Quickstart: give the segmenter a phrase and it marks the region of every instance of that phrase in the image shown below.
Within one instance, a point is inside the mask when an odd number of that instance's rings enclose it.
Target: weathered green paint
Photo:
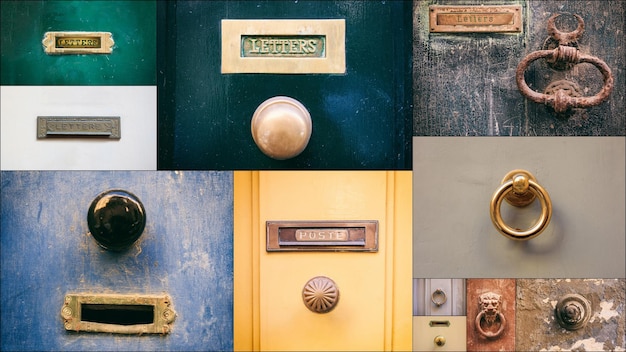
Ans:
[[[156,1],[0,1],[1,13],[1,85],[154,85],[156,81]],[[42,45],[44,34],[49,31],[94,31],[111,32],[115,43],[112,54],[64,55],[46,55]]]

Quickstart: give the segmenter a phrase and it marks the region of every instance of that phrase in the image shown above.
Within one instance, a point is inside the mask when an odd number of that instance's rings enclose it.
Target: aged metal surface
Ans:
[[[48,54],[60,55],[65,54],[111,54],[115,43],[110,32],[91,32],[69,31],[67,32],[46,32],[42,41],[44,51]]]
[[[587,279],[518,279],[516,305],[517,309],[516,350],[524,351],[621,351],[626,349],[626,296],[626,280],[622,278],[618,279],[601,278]],[[589,320],[585,326],[577,330],[568,330],[559,325],[555,310],[560,299],[571,294],[579,295],[585,298],[590,304]]]
[[[532,101],[550,106],[558,114],[562,114],[573,108],[586,108],[598,105],[608,99],[614,87],[614,80],[611,70],[604,61],[594,56],[581,54],[579,52],[577,40],[582,34],[584,27],[584,22],[580,16],[575,15],[578,21],[578,26],[576,30],[565,33],[556,29],[554,23],[559,14],[555,14],[548,21],[548,31],[554,41],[559,45],[553,49],[532,52],[521,61],[516,71],[516,82],[522,94]],[[580,63],[591,63],[602,73],[604,84],[601,90],[595,95],[591,97],[582,97],[571,94],[571,90],[556,90],[552,95],[537,93],[528,87],[524,75],[530,63],[543,57],[551,67],[562,70],[569,69]],[[568,82],[572,87],[577,83],[566,80],[558,80]],[[544,44],[544,49],[549,45],[547,40]]]
[[[112,139],[121,139],[121,134],[120,117],[84,117],[62,116],[37,116],[37,138],[42,138],[70,136],[101,137]]]
[[[339,289],[333,280],[324,276],[318,276],[309,280],[305,285],[302,291],[303,302],[308,309],[316,313],[327,313],[333,310],[339,301],[340,293]]]
[[[590,303],[583,295],[575,294],[568,294],[560,298],[555,307],[555,315],[559,325],[568,330],[577,330],[584,327],[590,319],[592,308]]]
[[[221,63],[221,73],[279,73],[284,74],[325,73],[342,74],[346,72],[345,33],[346,29],[345,19],[305,19],[297,20],[293,19],[285,20],[231,20],[223,19],[221,23],[222,56]]]
[[[172,306],[172,300],[168,295],[116,294],[73,293],[75,294],[66,294],[61,311],[64,329],[80,332],[105,332],[123,334],[166,334],[170,332],[177,313]],[[133,314],[132,309],[137,310],[137,307],[149,307],[153,317],[144,322],[132,324],[124,321],[120,323],[101,322],[85,319],[84,306],[91,306],[104,311],[109,307],[113,307],[116,311],[122,311],[127,307],[126,315]],[[105,318],[111,318],[111,314]]]
[[[520,32],[522,29],[522,7],[518,5],[508,6],[509,5],[487,6],[447,6],[433,5],[429,7],[429,22],[430,32]]]
[[[502,296],[499,294],[491,292],[487,292],[480,295],[478,305],[480,310],[475,319],[475,324],[474,326],[479,335],[487,339],[494,339],[499,338],[506,326],[506,320],[503,313],[501,312]]]
[[[492,222],[498,231],[506,237],[515,240],[529,240],[539,235],[546,229],[550,222],[552,214],[552,203],[548,192],[540,185],[536,182],[536,178],[528,171],[519,169],[515,169],[507,173],[503,179],[501,185],[493,195],[490,204],[490,215]],[[501,205],[503,200],[516,207],[525,207],[532,203],[535,197],[539,200],[541,207],[541,212],[539,220],[531,227],[525,230],[514,228],[506,224],[502,218],[501,211]]]
[[[378,251],[378,221],[268,221],[266,225],[267,237],[267,251],[356,251],[374,252]]]
[[[626,2],[619,0],[594,1],[576,0],[554,1],[534,0],[524,1],[513,0],[506,3],[522,5],[523,30],[519,33],[472,33],[461,35],[457,33],[430,33],[429,28],[429,6],[436,4],[445,5],[451,1],[441,0],[426,1],[414,0],[413,57],[414,107],[413,132],[415,136],[535,136],[604,135],[621,136],[626,134],[625,96],[626,66],[626,43],[623,25],[626,19]],[[610,98],[605,103],[584,110],[576,109],[568,119],[557,118],[550,107],[529,102],[520,94],[515,81],[515,71],[521,59],[533,51],[541,50],[546,37],[546,22],[554,13],[576,13],[585,15],[586,30],[579,41],[579,48],[582,53],[590,53],[603,60],[613,71],[615,86]],[[593,64],[578,64],[571,70],[554,72],[544,60],[537,60],[527,68],[526,81],[534,91],[541,92],[553,81],[565,79],[575,82],[588,97],[603,89],[603,76]],[[556,27],[563,32],[575,31],[579,24],[574,16],[560,16],[554,20]],[[487,2],[478,0],[463,0],[464,5],[481,5]]]
[[[514,279],[467,279],[467,351],[514,351],[516,326],[515,321],[515,292],[516,283]]]

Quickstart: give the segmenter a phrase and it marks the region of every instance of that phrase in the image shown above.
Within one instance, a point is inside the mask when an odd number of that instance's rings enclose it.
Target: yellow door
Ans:
[[[235,287],[234,316],[235,350],[411,350],[412,318],[411,304],[412,290],[412,241],[411,210],[412,180],[410,171],[243,171],[235,173],[235,214],[234,267]],[[378,226],[377,251],[267,251],[267,221],[376,221]],[[331,278],[340,294],[333,309],[325,313],[315,313],[304,305],[303,289],[309,280],[319,276]],[[326,246],[312,246],[323,250]]]

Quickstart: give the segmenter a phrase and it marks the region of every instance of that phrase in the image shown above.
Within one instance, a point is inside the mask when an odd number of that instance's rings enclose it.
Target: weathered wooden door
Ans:
[[[410,169],[411,65],[411,15],[410,2],[379,1],[181,1],[159,3],[159,75],[158,79],[159,99],[158,169],[298,169],[302,168],[325,169]],[[343,72],[320,73],[304,70],[298,73],[288,70],[281,73],[261,73],[259,67],[243,73],[221,73],[224,66],[232,62],[223,62],[222,40],[240,41],[239,35],[247,35],[250,28],[267,33],[266,27],[244,26],[243,31],[231,39],[222,25],[222,20],[261,20],[319,20],[332,19],[345,21],[345,49],[332,52],[346,61]],[[276,96],[286,96],[296,99],[309,111],[313,123],[309,143],[301,154],[286,160],[275,160],[262,153],[251,136],[251,119],[256,109],[267,99]],[[309,24],[296,31],[280,25],[270,33],[275,40],[292,40],[307,32]],[[235,51],[236,60],[255,62],[259,57],[238,57],[245,54]],[[291,58],[292,63],[311,62],[311,58]],[[270,60],[285,60],[275,56],[269,60],[269,67],[281,65]],[[281,56],[284,50],[279,49],[274,55]]]
[[[231,350],[233,346],[233,185],[232,172],[99,172],[3,171],[1,175],[1,316],[2,324],[0,344],[2,350],[133,350],[186,350]],[[119,189],[135,194],[145,209],[145,228],[137,241],[126,250],[119,252],[102,249],[90,233],[88,214],[92,202],[100,193],[112,189]],[[159,325],[157,334],[117,334],[65,330],[67,322],[96,322],[119,330],[143,328],[148,320],[138,319],[141,311],[113,304],[101,306],[101,314],[94,317],[95,307],[91,307],[89,319],[83,305],[79,316],[64,304],[67,294],[100,295],[106,294],[168,295],[175,317],[168,331]],[[118,229],[114,219],[108,223]],[[154,326],[159,320],[155,312],[154,321]]]
[[[432,32],[430,20],[432,6],[487,6],[496,5],[489,1],[415,0],[414,5],[414,42],[413,47],[414,109],[413,132],[416,136],[539,136],[566,135],[626,135],[626,125],[624,92],[626,53],[624,27],[626,8],[624,1],[586,1],[572,0],[560,1],[526,0],[498,1],[497,5],[520,6],[520,25],[517,31],[503,33],[489,32],[477,32],[474,26],[461,23],[456,28],[469,29],[469,32]],[[612,72],[614,88],[606,101],[597,106],[584,109],[578,109],[556,116],[553,108],[530,101],[521,94],[516,83],[516,71],[521,61],[532,52],[555,47],[554,39],[548,40],[548,20],[555,14],[563,14],[555,19],[555,28],[564,33],[576,31],[579,23],[573,15],[580,15],[584,23],[584,30],[577,40],[580,55],[591,55],[605,62]],[[541,58],[528,65],[523,76],[528,86],[537,93],[544,93],[551,84],[584,97],[599,95],[605,84],[602,73],[591,63],[581,63],[564,70],[555,70]],[[469,14],[484,14],[486,10],[476,8],[468,10]]]
[[[313,350],[411,350],[411,263],[410,208],[411,173],[406,171],[361,171],[357,172],[321,171],[269,171],[253,172],[235,171],[235,178],[235,350]],[[307,285],[312,278],[325,277],[333,281],[336,289],[322,296],[330,306],[328,311],[320,312],[307,307],[306,303],[319,292]],[[375,246],[361,252],[363,245],[349,234],[348,241],[337,241],[337,235],[360,226],[350,222],[377,221],[377,235],[364,241]],[[277,242],[269,221],[281,223]],[[304,237],[282,237],[282,231],[289,233],[289,227]]]

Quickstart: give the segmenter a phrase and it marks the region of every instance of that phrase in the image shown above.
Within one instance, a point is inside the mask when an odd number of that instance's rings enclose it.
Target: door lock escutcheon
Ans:
[[[537,179],[528,171],[519,169],[515,169],[506,174],[501,182],[501,186],[496,191],[492,197],[490,205],[490,214],[492,222],[498,231],[506,237],[515,240],[528,240],[537,236],[544,231],[550,221],[552,213],[552,205],[550,197],[548,193],[542,186],[537,183]],[[503,200],[516,207],[523,207],[527,206],[533,202],[535,198],[539,199],[541,206],[541,214],[539,220],[530,228],[526,230],[515,229],[506,224],[502,218],[501,211],[501,205]]]
[[[592,55],[580,54],[578,47],[577,39],[581,36],[584,29],[584,20],[579,16],[574,14],[578,22],[578,28],[571,32],[562,32],[555,28],[555,19],[561,14],[554,14],[548,21],[548,31],[551,37],[544,44],[544,50],[534,51],[522,59],[516,70],[516,82],[521,94],[531,101],[549,106],[558,114],[562,114],[573,108],[586,108],[599,105],[607,99],[613,90],[614,80],[611,70],[604,61]],[[551,83],[552,91],[546,89],[545,93],[539,93],[531,89],[526,82],[524,75],[531,62],[543,58],[553,69],[560,70],[568,69],[580,63],[589,63],[595,66],[602,74],[604,83],[603,87],[596,95],[589,97],[584,97],[575,94],[577,89],[554,89],[556,82]],[[556,87],[578,87],[575,83],[568,81],[568,84],[557,83]]]
[[[133,194],[124,190],[114,189],[99,194],[92,202],[89,208],[87,218],[89,231],[99,245],[107,250],[118,251],[122,251],[130,247],[141,235],[145,227],[146,221],[145,210],[143,205],[139,199]]]
[[[560,326],[568,330],[577,330],[583,328],[589,320],[591,316],[591,304],[586,298],[578,294],[569,294],[560,298],[555,308],[556,319]]]

